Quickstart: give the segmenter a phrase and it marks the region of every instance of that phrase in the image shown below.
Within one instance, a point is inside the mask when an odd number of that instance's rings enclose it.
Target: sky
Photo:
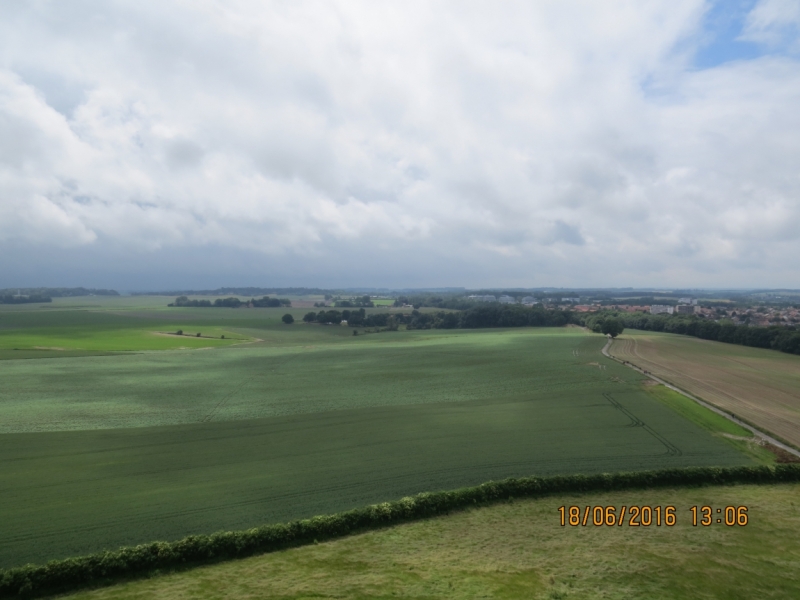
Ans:
[[[800,287],[800,0],[419,1],[79,0],[0,2],[0,286],[94,286],[125,290],[206,288],[222,286],[415,287]]]

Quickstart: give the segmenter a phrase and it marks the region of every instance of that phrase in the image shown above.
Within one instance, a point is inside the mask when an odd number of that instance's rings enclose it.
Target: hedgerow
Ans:
[[[106,585],[119,580],[143,576],[166,569],[176,569],[233,558],[238,558],[313,542],[341,537],[352,533],[417,519],[422,519],[477,505],[484,505],[515,498],[530,498],[562,493],[574,493],[686,486],[720,485],[749,483],[762,484],[800,481],[800,465],[788,465],[720,468],[687,468],[625,473],[509,479],[451,491],[427,493],[336,514],[239,531],[190,536],[175,542],[156,542],[75,558],[51,561],[44,565],[27,565],[0,572],[0,597],[29,597],[72,590],[84,587]]]

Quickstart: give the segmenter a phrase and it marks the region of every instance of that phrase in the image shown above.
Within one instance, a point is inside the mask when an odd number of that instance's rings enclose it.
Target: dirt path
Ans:
[[[611,346],[613,342],[613,338],[608,338],[607,342],[601,351],[606,357],[616,361],[629,367],[672,390],[677,392],[746,429],[750,431],[759,438],[795,456],[800,457],[800,451],[772,437],[766,433],[737,418],[731,414],[691,394],[631,363],[617,358],[609,354],[608,350]],[[636,350],[634,339],[634,345],[633,352],[636,356],[640,356]],[[643,362],[649,362],[645,358]]]

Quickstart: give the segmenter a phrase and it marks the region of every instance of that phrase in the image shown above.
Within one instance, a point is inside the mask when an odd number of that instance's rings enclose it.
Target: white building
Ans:
[[[527,297],[522,298],[521,303],[524,305],[533,305],[538,303],[538,302],[534,297],[530,296],[525,296]]]
[[[674,307],[667,305],[651,305],[650,310],[651,314],[655,315],[656,314],[674,314]]]
[[[471,295],[467,298],[477,302],[496,302],[497,298],[493,295]]]
[[[513,297],[506,295],[502,295],[498,300],[499,303],[504,304],[515,304],[517,300]]]

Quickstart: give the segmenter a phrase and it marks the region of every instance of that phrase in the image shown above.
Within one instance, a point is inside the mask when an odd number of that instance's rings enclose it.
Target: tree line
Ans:
[[[381,313],[375,313],[367,315],[365,309],[362,307],[356,310],[350,310],[346,309],[341,311],[335,309],[319,311],[318,313],[310,312],[303,317],[303,321],[307,323],[334,324],[340,324],[345,320],[350,327],[389,327],[396,330],[399,324],[405,323],[405,316],[401,314]]]
[[[258,307],[290,307],[291,303],[289,299],[272,298],[268,296],[258,299],[253,298],[243,301],[236,297],[232,297],[214,300],[213,303],[209,300],[201,299],[202,300],[194,299],[190,300],[187,296],[180,296],[172,303],[167,305],[171,307],[214,307],[239,308],[243,306]]]
[[[367,315],[363,308],[356,310],[331,310],[307,313],[302,320],[307,323],[338,324],[345,320],[350,327],[384,327],[397,329],[398,325],[406,325],[406,329],[459,329],[522,327],[558,327],[579,322],[571,311],[556,309],[546,309],[540,306],[528,307],[517,305],[492,305],[477,306],[458,312],[422,313],[415,309],[410,314],[400,313],[375,313]]]
[[[401,295],[394,302],[395,307],[410,305],[417,309],[423,307],[427,307],[456,310],[463,310],[468,309],[476,305],[475,301],[466,298],[454,296],[449,296],[445,297],[437,295]]]
[[[787,353],[800,354],[800,330],[780,326],[762,327],[735,324],[729,321],[716,322],[699,318],[695,316],[656,315],[629,313],[601,312],[585,317],[582,324],[595,331],[606,319],[615,318],[626,328],[686,335],[708,340],[753,347],[778,350]]]
[[[52,298],[50,296],[42,295],[18,296],[20,295],[4,294],[6,295],[0,295],[0,304],[16,304],[39,303],[47,303],[52,302]]]

